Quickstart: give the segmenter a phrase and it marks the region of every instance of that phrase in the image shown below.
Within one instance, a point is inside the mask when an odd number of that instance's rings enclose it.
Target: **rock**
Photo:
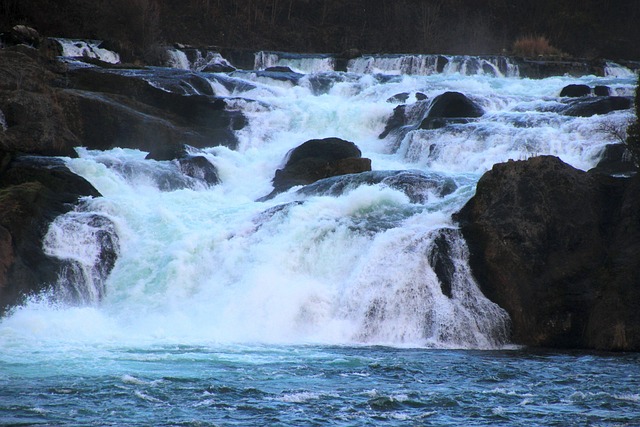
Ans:
[[[386,100],[386,102],[391,103],[403,103],[407,101],[409,97],[409,93],[407,92],[404,92],[393,95]]]
[[[600,160],[596,166],[589,171],[594,172],[615,175],[625,175],[629,176],[637,171],[637,168],[633,159],[633,156],[625,144],[608,144],[605,147]]]
[[[611,91],[609,87],[601,85],[598,85],[593,88],[594,95],[599,96],[609,96],[611,95]]]
[[[419,127],[421,129],[432,129],[436,127],[441,127],[442,121],[446,122],[449,119],[477,118],[483,115],[484,111],[481,107],[461,93],[457,92],[446,92],[433,99],[433,101],[427,115],[422,121]]]
[[[578,84],[571,84],[564,87],[561,91],[559,97],[580,97],[587,96],[591,94],[591,89],[588,85]]]
[[[65,70],[65,64],[50,61],[39,55],[38,51],[22,46],[0,50],[0,108],[4,117],[4,131],[0,133],[0,147],[8,151],[42,155],[76,156],[74,147],[81,146],[104,150],[116,147],[134,148],[153,153],[156,158],[173,159],[185,143],[198,148],[222,145],[234,148],[237,142],[234,132],[246,125],[246,120],[240,111],[228,111],[224,100],[208,94],[213,92],[209,83],[193,73],[181,71],[182,80],[164,78],[161,71],[138,70],[134,73],[117,68],[88,68]],[[154,86],[147,80],[154,80]]]
[[[455,217],[469,246],[471,268],[486,296],[506,310],[511,317],[514,343],[543,347],[639,351],[640,347],[640,312],[637,308],[640,301],[640,259],[637,255],[640,250],[640,178],[618,178],[580,171],[551,156],[544,156],[522,161],[497,164],[479,180],[475,195]]]
[[[15,25],[9,33],[7,40],[6,39],[7,44],[22,44],[34,47],[39,47],[40,41],[40,36],[37,30],[31,27],[24,25]]]
[[[234,148],[238,141],[233,132],[243,127],[247,121],[239,111],[227,111],[224,100],[204,95],[193,95],[187,96],[157,88],[144,79],[97,69],[79,69],[69,73],[68,89],[63,90],[63,98],[69,116],[76,120],[70,120],[69,127],[90,148],[103,150],[118,147],[135,148],[152,153],[151,158],[165,160],[176,158],[175,153],[181,151],[184,143],[199,148],[222,145]]]
[[[273,179],[274,191],[267,197],[271,197],[292,187],[299,185],[306,185],[327,177],[362,172],[371,170],[371,159],[361,158],[361,151],[354,143],[337,138],[327,138],[307,141],[289,152],[284,168],[277,170]]]
[[[406,108],[406,105],[400,105],[394,108],[392,116],[388,119],[384,129],[382,133],[378,137],[379,139],[383,139],[387,137],[391,132],[401,127],[406,125],[407,120],[405,112]]]
[[[449,242],[448,235],[452,232],[449,230],[442,230],[435,239],[432,246],[429,251],[428,256],[429,263],[433,269],[440,283],[442,293],[449,298],[452,298],[452,293],[453,277],[455,273],[455,267],[451,255],[452,250]]]
[[[600,97],[583,99],[572,104],[562,112],[566,115],[577,117],[590,117],[594,115],[601,115],[609,113],[613,111],[629,109],[632,108],[633,103],[631,98],[615,96],[602,96]]]
[[[58,216],[71,210],[81,196],[99,196],[98,192],[85,180],[69,171],[62,161],[52,158],[15,156],[5,153],[2,158],[11,157],[10,161],[0,173],[0,313],[19,303],[23,297],[40,292],[56,282],[58,276],[67,265],[64,261],[46,255],[43,250],[43,239],[51,222]],[[111,261],[106,250],[103,268],[110,271]]]
[[[274,67],[269,67],[264,70],[265,71],[269,72],[282,73],[294,73],[294,72],[290,67],[284,66],[272,66]]]
[[[68,129],[66,112],[56,96],[57,90],[52,87],[61,70],[59,64],[48,61],[39,55],[37,50],[22,45],[0,50],[0,109],[3,113],[5,121],[4,131],[0,132],[0,148],[10,152],[19,152],[43,155],[75,156],[74,146],[82,145],[79,139]]]
[[[215,166],[208,161],[206,157],[189,155],[189,156],[184,157],[177,160],[183,173],[188,176],[203,182],[210,186],[219,184],[220,180]]]

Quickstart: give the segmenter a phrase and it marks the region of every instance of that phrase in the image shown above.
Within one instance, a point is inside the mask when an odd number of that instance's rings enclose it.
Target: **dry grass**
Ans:
[[[514,55],[525,57],[539,57],[562,56],[562,52],[558,49],[552,46],[547,38],[543,36],[524,36],[519,38],[514,42],[512,50]]]

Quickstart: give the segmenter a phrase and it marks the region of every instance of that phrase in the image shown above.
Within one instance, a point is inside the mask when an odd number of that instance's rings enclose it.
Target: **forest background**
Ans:
[[[367,53],[517,54],[518,40],[537,40],[548,45],[546,49],[529,53],[579,58],[640,59],[640,2],[636,0],[181,0],[0,0],[0,31],[9,31],[14,25],[25,24],[33,27],[45,36],[89,38],[104,40],[127,60],[135,58],[153,62],[161,50],[159,46],[175,43],[238,49],[336,53],[354,49]]]

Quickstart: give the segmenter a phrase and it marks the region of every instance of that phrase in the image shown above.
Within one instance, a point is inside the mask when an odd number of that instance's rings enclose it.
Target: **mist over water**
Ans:
[[[365,425],[376,420],[394,425],[421,420],[426,425],[455,425],[471,406],[485,422],[515,425],[539,414],[553,426],[555,410],[567,411],[568,420],[587,406],[599,426],[628,421],[626,415],[612,416],[616,408],[638,417],[637,379],[605,379],[596,391],[577,377],[596,378],[597,372],[577,372],[552,399],[536,391],[525,374],[530,368],[559,370],[568,356],[551,355],[549,366],[528,355],[493,356],[450,349],[513,350],[508,339],[509,319],[505,312],[482,295],[468,267],[466,245],[451,217],[473,195],[477,179],[496,163],[550,153],[584,171],[596,165],[605,145],[620,142],[610,129],[624,129],[632,116],[630,109],[587,118],[565,116],[558,111],[560,89],[570,83],[609,86],[614,94],[630,96],[635,78],[616,71],[605,77],[524,79],[514,71],[464,73],[461,67],[441,73],[397,73],[398,61],[370,61],[366,67],[353,63],[347,72],[334,72],[327,58],[286,60],[263,55],[260,69],[283,64],[300,74],[284,80],[262,72],[202,73],[218,96],[227,98],[228,108],[242,110],[249,124],[237,133],[239,148],[212,147],[200,151],[217,169],[222,184],[210,186],[183,174],[176,162],[145,160],[146,153],[125,148],[102,152],[79,149],[77,159],[65,159],[71,170],[89,180],[104,197],[83,200],[79,209],[55,220],[46,239],[46,252],[73,262],[75,274],[67,274],[49,295],[36,296],[0,320],[0,386],[25,389],[28,404],[10,400],[0,407],[15,422],[26,419],[65,423],[84,410],[79,402],[61,396],[103,395],[121,410],[134,401],[142,413],[113,419],[147,421],[159,407],[171,414],[169,424],[207,418],[214,424],[278,423],[298,426],[302,420],[334,420],[341,425]],[[428,184],[411,194],[383,179],[377,184],[363,184],[354,177],[338,191],[333,183],[303,190],[297,187],[264,202],[255,201],[272,191],[271,180],[291,149],[308,140],[334,136],[354,142],[371,161],[374,172],[407,171],[420,175]],[[416,92],[430,99],[446,91],[460,91],[483,107],[486,114],[477,120],[433,130],[419,130],[417,122],[379,138],[398,101],[387,101],[398,93],[408,93],[407,106],[417,108]],[[117,231],[117,262],[108,278],[96,271],[100,217],[109,219]],[[452,270],[450,284],[444,284],[434,270],[435,256],[445,245]],[[634,357],[606,361],[596,358],[594,364],[636,366]],[[448,393],[457,379],[470,384],[466,392]],[[109,411],[100,407],[85,416],[89,424]],[[437,365],[442,364],[446,386],[437,386]],[[37,383],[43,378],[48,398],[38,398]],[[542,386],[556,391],[550,370]],[[477,362],[477,372],[464,368]],[[62,400],[65,410],[52,409]],[[506,356],[508,368],[500,368]]]

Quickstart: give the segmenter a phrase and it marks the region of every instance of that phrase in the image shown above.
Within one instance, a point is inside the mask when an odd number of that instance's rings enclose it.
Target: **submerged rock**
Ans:
[[[485,295],[506,310],[511,317],[514,343],[534,346],[564,348],[588,348],[608,350],[640,350],[640,285],[640,177],[614,179],[606,175],[579,171],[550,155],[522,161],[497,164],[479,180],[476,194],[456,216],[469,247],[471,267]]]

